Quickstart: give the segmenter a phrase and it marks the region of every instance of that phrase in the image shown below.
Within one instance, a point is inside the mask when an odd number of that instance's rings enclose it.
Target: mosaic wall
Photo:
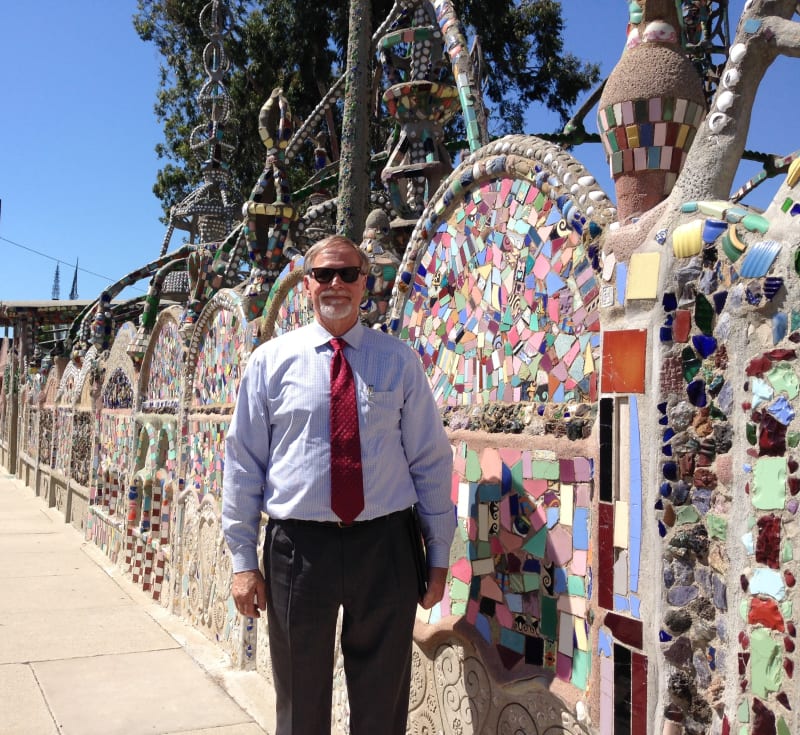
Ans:
[[[229,423],[225,421],[212,420],[214,421],[189,420],[186,437],[188,460],[186,475],[187,485],[197,491],[202,496],[208,493],[221,500],[222,492],[222,486],[224,446],[224,439]]]
[[[304,293],[302,279],[303,257],[296,257],[289,262],[271,290],[265,309],[265,329],[267,337],[276,336],[309,323],[313,320],[313,310],[308,298]]]
[[[800,390],[796,348],[786,346],[760,354],[749,362],[743,387],[748,399],[742,406],[748,423],[746,427],[748,443],[746,470],[748,481],[745,491],[750,498],[746,508],[747,532],[741,536],[748,563],[739,580],[744,595],[739,612],[745,624],[738,637],[738,670],[742,691],[748,695],[742,698],[736,716],[738,722],[750,726],[752,732],[791,732],[792,712],[796,703],[791,686],[796,662],[797,604],[796,586],[798,537],[797,516],[800,487],[799,467],[794,451],[800,443],[800,431],[794,426]],[[726,538],[727,525],[724,517],[718,517],[713,530],[716,537]],[[800,341],[800,332],[794,331],[792,342]],[[796,322],[800,314],[793,311],[792,316]]]
[[[507,138],[470,157],[452,174],[419,223],[400,270],[392,314],[397,333],[419,353],[448,428],[456,432],[453,495],[460,519],[445,600],[423,619],[434,625],[456,615],[477,631],[485,662],[497,662],[493,676],[500,681],[545,677],[561,683],[557,708],[565,713],[590,710],[598,699],[599,672],[591,668],[597,646],[595,556],[598,459],[595,446],[587,443],[596,421],[600,387],[600,304],[607,296],[601,276],[598,241],[605,217],[612,216],[610,204],[589,175],[558,149],[533,138]]]
[[[101,401],[102,408],[108,410],[114,410],[125,409],[129,410],[133,408],[133,389],[130,378],[122,368],[116,368],[111,375],[104,386]]]
[[[132,362],[127,354],[127,346],[135,339],[136,331],[131,323],[125,323],[118,329],[109,355],[105,362],[105,377],[100,393],[100,410],[97,425],[97,455],[95,459],[96,472],[90,492],[90,509],[91,525],[87,530],[87,536],[108,555],[113,563],[122,562],[124,555],[128,502],[127,496],[134,451],[136,426],[133,414],[135,375]]]
[[[203,343],[197,354],[193,385],[192,408],[224,407],[230,409],[235,402],[239,382],[244,366],[241,358],[247,355],[250,347],[249,333],[246,328],[247,324],[237,316],[235,312],[222,308],[217,310],[209,325]]]
[[[38,447],[38,408],[34,407],[28,401],[24,401],[21,424],[22,428],[22,451],[31,458]]]

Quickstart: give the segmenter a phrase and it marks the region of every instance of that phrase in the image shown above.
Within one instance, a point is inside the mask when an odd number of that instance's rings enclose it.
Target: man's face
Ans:
[[[361,273],[353,283],[346,283],[339,274],[335,275],[329,283],[320,283],[311,275],[304,275],[304,285],[311,298],[314,312],[317,319],[333,336],[341,335],[352,327],[358,319],[359,306],[365,290],[366,276]],[[312,264],[312,268],[331,268],[336,269],[348,267],[362,268],[362,264],[358,254],[349,246],[335,243],[318,254]]]

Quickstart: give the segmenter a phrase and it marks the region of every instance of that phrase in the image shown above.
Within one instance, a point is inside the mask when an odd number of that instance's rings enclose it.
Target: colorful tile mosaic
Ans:
[[[795,648],[796,614],[793,602],[796,562],[793,538],[800,488],[799,466],[791,451],[800,444],[800,433],[793,425],[800,389],[796,348],[786,348],[762,353],[750,361],[744,386],[748,399],[743,408],[752,431],[748,433],[751,447],[748,451],[750,513],[747,524],[749,531],[741,538],[750,563],[740,577],[744,595],[739,612],[747,623],[739,636],[739,673],[743,697],[739,712],[741,721],[753,723],[753,732],[788,732],[793,719],[790,703],[793,672],[796,661]]]
[[[55,411],[55,424],[53,436],[53,447],[52,445],[53,456],[51,464],[52,468],[64,476],[68,475],[69,471],[73,431],[73,412],[71,408],[65,407],[58,407]]]
[[[93,447],[94,427],[94,416],[88,411],[75,411],[73,419],[73,428],[70,464],[70,478],[84,487],[89,487]]]
[[[133,387],[129,378],[125,371],[121,368],[116,368],[104,385],[101,398],[102,408],[115,410],[122,409],[129,409],[133,408]]]
[[[487,448],[478,453],[463,442],[456,446],[454,483],[464,553],[452,565],[450,586],[440,614],[462,614],[494,648],[507,669],[523,664],[543,668],[584,691],[587,687],[591,668],[589,610],[592,588],[590,541],[594,533],[591,521],[594,470],[592,460],[582,457],[563,459],[550,452]]]
[[[184,354],[183,344],[179,334],[177,321],[170,319],[163,319],[149,351],[150,362],[143,371],[147,376],[142,409],[149,412],[166,411],[173,411],[177,409],[181,392],[181,371],[183,366]]]
[[[245,331],[234,313],[225,309],[218,309],[205,335],[195,371],[193,385],[192,406],[232,408],[235,401],[241,373],[243,369],[242,356],[250,345],[244,343]]]
[[[532,180],[498,178],[464,193],[464,203],[439,224],[417,264],[399,335],[419,352],[438,401],[445,405],[487,404],[492,401],[553,403],[592,402],[597,398],[597,365],[599,354],[598,280],[582,238],[582,225],[570,219],[572,203],[562,201],[563,213],[547,193],[545,175]]]
[[[186,481],[189,487],[195,488],[199,493],[201,497],[209,493],[220,499],[222,495],[222,481],[224,449],[224,437],[230,422],[224,421],[199,421],[189,420],[187,440],[187,458]]]

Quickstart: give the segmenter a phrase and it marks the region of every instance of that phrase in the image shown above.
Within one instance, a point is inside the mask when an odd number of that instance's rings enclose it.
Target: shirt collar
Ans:
[[[366,328],[360,321],[357,321],[354,326],[340,337],[351,347],[355,349],[359,349],[363,339],[363,333]],[[311,337],[314,347],[318,347],[328,344],[333,337],[319,322],[315,321],[311,325]]]

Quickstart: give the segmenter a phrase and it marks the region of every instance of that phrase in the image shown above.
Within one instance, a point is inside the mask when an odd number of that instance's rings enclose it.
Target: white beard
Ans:
[[[321,298],[319,307],[321,316],[327,320],[334,321],[344,319],[350,316],[352,312],[352,303],[343,301],[328,301]]]

